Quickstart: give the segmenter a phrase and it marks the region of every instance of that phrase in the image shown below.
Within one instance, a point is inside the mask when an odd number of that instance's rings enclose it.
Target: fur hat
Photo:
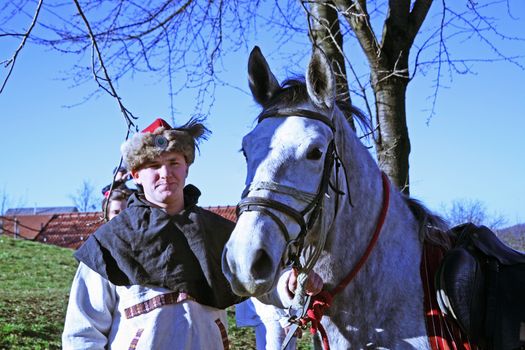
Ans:
[[[195,154],[195,149],[200,139],[206,139],[209,131],[202,123],[201,119],[191,119],[187,123],[180,127],[173,128],[165,121],[159,118],[146,128],[139,133],[135,134],[121,145],[121,153],[128,169],[134,171],[139,169],[141,165],[153,160],[165,152],[178,152],[184,155],[188,166],[194,162]]]

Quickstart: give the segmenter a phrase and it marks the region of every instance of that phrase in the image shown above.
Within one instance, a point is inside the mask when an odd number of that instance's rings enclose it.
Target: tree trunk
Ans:
[[[405,102],[407,83],[407,79],[394,77],[389,79],[383,83],[374,84],[374,88],[377,122],[379,131],[376,141],[376,149],[378,162],[380,167],[388,176],[393,183],[404,193],[409,194],[409,165],[410,143],[406,121],[406,107]]]
[[[388,11],[384,24],[380,42],[374,33],[367,7],[367,0],[332,0],[353,31],[369,63],[371,75],[371,83],[375,97],[377,129],[376,148],[378,161],[381,168],[398,188],[405,193],[409,195],[409,165],[410,143],[406,121],[406,89],[409,81],[408,60],[410,49],[419,30],[429,10],[433,0],[388,0]]]
[[[332,68],[336,77],[336,92],[339,101],[344,101],[350,104],[351,102],[346,71],[345,60],[343,53],[343,37],[340,28],[337,10],[330,6],[327,6],[323,3],[314,2],[310,4],[310,38],[313,44],[321,48],[328,58],[331,63]],[[355,125],[353,119],[347,120],[355,131]]]

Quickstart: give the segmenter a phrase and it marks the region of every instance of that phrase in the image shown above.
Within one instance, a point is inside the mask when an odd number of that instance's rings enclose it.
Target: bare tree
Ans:
[[[72,71],[72,77],[78,84],[94,77],[102,89],[113,93],[107,80],[109,70],[112,82],[116,82],[126,75],[147,72],[157,73],[160,79],[168,75],[170,97],[187,88],[197,89],[199,95],[195,106],[201,106],[205,97],[212,96],[219,81],[217,75],[224,52],[234,52],[245,46],[245,36],[256,26],[254,13],[260,3],[247,0],[235,1],[173,1],[169,0],[142,2],[137,1],[73,0],[69,2],[47,2],[43,5],[33,0],[14,0],[5,4],[0,12],[5,15],[0,21],[5,27],[13,21],[15,10],[26,15],[28,23],[34,23],[39,15],[29,16],[34,12],[42,12],[36,27],[28,24],[28,29],[8,31],[4,29],[0,36],[7,38],[21,38],[21,44],[13,56],[2,62],[11,69],[21,48],[27,42],[41,44],[78,57],[91,56],[90,69],[85,69],[85,62],[80,62],[78,69]]]
[[[489,214],[484,203],[478,200],[458,199],[460,200],[455,200],[448,206],[444,206],[443,209],[445,219],[452,225],[457,225],[468,222],[478,225],[484,225],[494,230],[502,228],[507,222],[504,216],[497,214]]]
[[[10,200],[9,196],[4,187],[0,192],[0,215],[4,215],[9,206]]]
[[[133,126],[132,118],[112,84],[127,75],[149,72],[168,77],[169,96],[174,96],[183,89],[192,88],[199,90],[196,109],[202,108],[204,99],[209,98],[211,107],[216,86],[228,84],[220,79],[221,59],[226,53],[236,52],[245,46],[248,38],[262,28],[264,32],[272,31],[283,52],[287,51],[288,41],[299,36],[308,37],[328,54],[337,77],[338,96],[349,100],[361,99],[375,129],[374,142],[380,166],[397,186],[408,194],[410,141],[406,118],[406,92],[408,84],[419,73],[434,74],[434,88],[430,93],[429,118],[433,115],[438,92],[447,76],[470,73],[474,62],[505,62],[524,69],[524,56],[500,51],[498,42],[511,41],[524,45],[523,37],[508,35],[498,29],[499,20],[491,15],[495,10],[504,9],[506,18],[512,20],[512,5],[522,0],[464,1],[404,0],[298,0],[279,1],[223,0],[206,2],[194,0],[179,1],[161,0],[147,2],[107,0],[81,0],[46,2],[35,0],[12,0],[0,6],[0,38],[20,40],[20,44],[12,56],[3,61],[8,71],[2,87],[10,77],[17,56],[26,42],[46,45],[64,53],[91,56],[90,69],[85,69],[85,63],[80,64],[74,75],[77,83],[94,77],[102,91],[106,91],[117,100],[129,127]],[[486,49],[484,57],[469,57],[470,52],[453,53],[451,43],[475,42]],[[27,26],[23,29],[9,29],[15,17],[21,15],[26,17]],[[355,57],[357,52],[368,64],[364,70]],[[292,64],[304,53],[289,52]]]
[[[75,206],[82,212],[95,211],[98,207],[99,201],[95,194],[94,187],[88,180],[84,180],[80,188],[76,190],[75,194],[70,195],[70,198]]]
[[[5,187],[3,187],[0,191],[0,215],[4,215],[7,210],[10,209],[19,209],[25,207],[27,202],[27,199],[23,197],[16,197],[16,198],[9,194]]]
[[[368,112],[377,130],[374,138],[378,160],[382,169],[398,187],[409,194],[409,164],[410,142],[406,118],[406,91],[409,83],[417,73],[435,68],[435,82],[429,117],[433,115],[436,101],[445,70],[450,74],[462,74],[471,72],[472,63],[481,61],[490,62],[505,61],[523,69],[524,56],[515,56],[501,52],[497,43],[503,40],[524,41],[523,37],[508,36],[498,30],[497,23],[491,12],[496,8],[507,7],[511,19],[511,1],[477,2],[472,1],[392,0],[385,2],[359,0],[303,1],[314,25],[324,27],[326,34],[319,36],[319,30],[314,30],[313,42],[323,47],[329,42],[340,50],[333,59],[338,65],[342,54],[354,77],[352,92],[363,99]],[[356,75],[356,62],[351,62],[343,51],[339,38],[343,36],[353,43],[346,51],[358,50],[356,42],[368,63],[368,74]],[[451,43],[460,41],[477,41],[486,48],[486,57],[469,57],[467,52],[457,54],[450,49]],[[435,18],[425,27],[423,26],[433,4]],[[346,26],[339,29],[333,14],[334,9]],[[333,8],[329,11],[320,11],[318,7]]]
[[[498,230],[497,233],[499,238],[514,249],[521,251],[521,252],[525,252],[525,224],[517,224],[510,227]]]
[[[313,44],[321,48],[325,54],[329,57],[336,77],[336,88],[339,100],[351,102],[351,98],[349,90],[343,46],[343,35],[341,30],[337,11],[334,7],[322,2],[312,2],[309,9],[303,1],[308,18],[310,38]]]

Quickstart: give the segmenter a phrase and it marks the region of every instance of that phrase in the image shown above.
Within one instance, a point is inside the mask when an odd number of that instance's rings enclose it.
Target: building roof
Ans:
[[[59,213],[52,215],[16,215],[16,227],[15,226],[15,217],[11,216],[0,217],[3,222],[4,233],[14,235],[15,229],[18,229],[18,235],[26,239],[35,240],[41,242],[74,249],[78,249],[85,240],[103,224],[103,216],[101,212],[69,212],[67,213]],[[231,221],[236,221],[236,206],[211,206],[213,207],[203,207]]]
[[[231,221],[236,222],[237,220],[236,210],[236,206],[212,206],[210,207],[205,207],[203,208],[213,212]]]
[[[78,212],[74,213],[55,214],[49,222],[36,238],[37,241],[68,248],[76,249],[99,227],[103,224],[103,217],[101,212]]]
[[[34,215],[51,215],[55,214],[64,213],[78,212],[77,208],[73,206],[66,206],[62,207],[44,207],[22,208],[10,208],[6,211],[4,215],[7,216]]]
[[[15,216],[1,216],[0,219],[2,223],[0,226],[0,232],[6,234],[20,237],[25,239],[32,240],[42,231],[51,219],[52,219],[53,215],[19,215]]]

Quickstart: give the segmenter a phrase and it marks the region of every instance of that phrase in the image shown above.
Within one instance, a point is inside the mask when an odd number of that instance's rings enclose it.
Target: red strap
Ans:
[[[326,350],[330,350],[330,347],[328,339],[327,334],[323,326],[320,323],[319,328],[319,332],[320,332],[323,345],[323,348]]]
[[[306,317],[302,320],[305,325],[311,322],[310,333],[314,334],[318,331],[320,332],[322,343],[323,341],[323,348],[326,350],[330,350],[327,334],[324,328],[321,323],[322,318],[326,309],[328,309],[331,305],[333,297],[329,291],[323,290],[318,294],[312,297],[312,301],[307,313]]]
[[[352,271],[348,274],[346,278],[341,281],[339,285],[332,290],[332,296],[334,296],[341,292],[350,282],[357,274],[362,267],[364,265],[376,244],[387,214],[389,205],[390,187],[389,181],[387,175],[382,171],[383,193],[383,199],[382,208],[375,231],[369,244],[365,252]]]
[[[330,307],[333,299],[332,295],[328,291],[324,290],[318,294],[312,297],[312,301],[307,312],[306,317],[311,324],[310,330],[313,335],[316,332],[319,326],[321,326],[320,322],[324,313],[324,311]]]
[[[312,301],[309,307],[306,315],[301,321],[301,325],[306,325],[311,321],[310,333],[315,334],[319,330],[323,344],[324,350],[329,350],[330,348],[328,338],[325,330],[320,322],[324,314],[325,310],[331,306],[333,298],[345,288],[357,274],[362,267],[364,265],[376,244],[385,221],[389,206],[390,184],[387,175],[382,171],[383,195],[383,200],[382,207],[376,228],[367,249],[353,269],[331,292],[324,290],[312,297]]]

